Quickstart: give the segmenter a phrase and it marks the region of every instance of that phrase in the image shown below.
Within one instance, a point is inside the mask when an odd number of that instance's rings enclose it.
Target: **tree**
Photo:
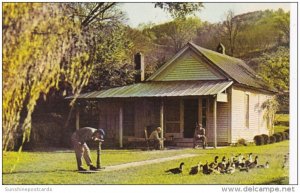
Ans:
[[[289,90],[289,49],[284,47],[280,47],[274,52],[268,53],[264,53],[259,59],[259,65],[258,70],[259,74],[264,80],[266,82],[272,87],[274,87],[278,90],[282,92],[288,90]]]
[[[236,41],[238,33],[239,34],[241,27],[242,23],[239,17],[237,16],[235,16],[234,12],[231,10],[230,9],[227,13],[226,18],[221,27],[221,31],[223,36],[227,39],[230,51],[230,53],[233,57],[235,51]]]
[[[82,28],[91,27],[100,27],[109,23],[115,24],[115,21],[119,21],[123,16],[123,13],[117,8],[119,4],[112,2],[101,2],[97,3],[70,3],[66,5],[72,10],[73,17],[77,17],[80,21]]]
[[[4,3],[3,6],[3,96],[3,148],[5,151],[9,146],[13,146],[15,134],[19,129],[23,134],[23,142],[29,139],[31,128],[31,115],[41,94],[46,94],[53,87],[57,87],[60,80],[68,82],[71,86],[74,94],[79,94],[83,86],[87,84],[92,69],[91,62],[92,57],[89,51],[90,46],[93,42],[89,35],[80,30],[80,25],[76,20],[69,17],[70,13],[66,7],[66,4],[47,3]]]
[[[174,54],[178,52],[187,42],[192,40],[196,35],[198,30],[202,24],[200,19],[196,18],[189,18],[185,19],[174,19],[173,21],[169,22],[159,25],[155,26],[148,30],[151,32],[147,34],[151,34],[152,41],[161,46],[163,46],[168,50],[172,50],[171,54]]]
[[[204,7],[202,3],[191,3],[181,2],[177,3],[171,2],[157,2],[156,4],[155,2],[155,7],[158,7],[170,13],[173,18],[184,18],[189,15],[193,14],[194,12],[199,11]]]
[[[197,34],[195,38],[194,39],[195,43],[202,46],[203,47],[213,50],[215,50],[217,46],[220,42],[223,42],[222,38],[220,34],[220,24],[216,24],[205,22],[204,22],[202,26],[197,30]]]
[[[158,46],[152,41],[153,35],[152,37],[153,33],[150,30],[153,25],[151,24],[143,24],[139,26],[139,29],[134,29],[127,26],[125,29],[125,36],[124,38],[128,40],[131,45],[129,50],[128,48],[128,56],[132,56],[129,58],[131,59],[131,63],[133,63],[133,55],[139,52],[140,52],[144,55],[145,69],[145,76],[146,78],[150,76],[156,69],[157,65],[159,62],[159,60],[162,49]]]
[[[289,40],[289,13],[279,9],[276,11],[270,10],[250,12],[238,15],[235,15],[231,13],[227,14],[224,22],[208,24],[210,23],[204,23],[198,31],[195,40],[198,44],[210,49],[215,49],[221,41],[227,49],[227,54],[232,55],[232,47],[233,49],[233,56],[247,60],[259,56],[261,52],[267,52],[273,50],[279,46],[288,46]]]
[[[126,37],[126,30],[124,26],[120,25],[120,26],[113,28],[102,30],[101,35],[101,43],[97,44],[94,62],[94,69],[91,77],[88,84],[85,88],[85,91],[89,91],[98,90],[105,88],[118,86],[122,86],[132,82],[134,78],[134,72],[132,64],[132,55],[131,50],[133,46],[131,41]]]
[[[287,41],[285,42],[289,43],[290,37],[290,12],[285,12],[281,9],[277,9],[279,10],[274,13],[274,27],[280,30],[281,33],[283,37],[282,36],[283,41]],[[282,41],[281,38],[280,41]]]
[[[274,98],[270,98],[272,99],[269,99],[262,104],[262,108],[264,109],[264,114],[263,116],[267,123],[267,127],[269,131],[269,134],[270,136],[274,134],[274,125],[275,115],[278,110],[279,106],[279,105],[276,99]]]
[[[275,52],[267,53],[265,53],[258,59],[259,63],[258,70],[259,74],[268,85],[277,89],[280,93],[277,99],[279,103],[282,110],[287,109],[288,109],[289,105],[289,73],[290,75],[289,68],[289,49],[285,47],[279,47]]]

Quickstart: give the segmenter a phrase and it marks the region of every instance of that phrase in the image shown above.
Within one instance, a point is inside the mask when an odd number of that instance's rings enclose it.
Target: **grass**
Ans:
[[[289,122],[289,114],[276,114],[275,116],[275,120],[279,122]]]
[[[283,160],[283,155],[288,152],[288,141],[278,143],[269,145],[259,146],[227,147],[223,148],[202,150],[203,149],[184,149],[176,150],[154,151],[124,150],[103,150],[102,162],[104,166],[113,165],[135,161],[148,160],[157,158],[168,157],[182,154],[191,153],[196,154],[196,157],[189,158],[129,168],[117,171],[102,171],[98,173],[90,174],[80,174],[75,171],[76,167],[75,155],[72,151],[62,152],[21,152],[21,158],[12,174],[9,172],[11,167],[16,163],[17,152],[5,152],[3,155],[3,184],[288,184],[288,170],[281,168]],[[206,175],[200,174],[193,176],[188,176],[188,169],[199,161],[204,162],[207,160],[212,161],[215,155],[223,156],[224,155],[228,157],[238,153],[247,154],[251,152],[259,156],[259,162],[262,164],[268,160],[270,163],[270,169],[255,169],[246,174],[238,171],[230,175]],[[181,161],[185,162],[186,169],[182,175],[170,175],[163,172],[167,169],[178,166]],[[94,161],[96,152],[92,150],[93,159]]]
[[[274,131],[275,133],[279,132],[283,132],[288,129],[290,128],[288,126],[280,125],[275,125],[274,127]]]
[[[276,114],[275,117],[275,122],[276,122],[278,123],[274,126],[274,130],[275,134],[277,132],[283,132],[287,129],[289,129],[289,126],[287,126],[289,121],[289,114]]]

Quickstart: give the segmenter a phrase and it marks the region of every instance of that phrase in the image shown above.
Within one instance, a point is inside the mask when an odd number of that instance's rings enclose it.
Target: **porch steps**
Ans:
[[[180,147],[193,147],[193,139],[191,138],[175,138],[174,140],[173,138],[172,144],[173,142],[175,146]]]

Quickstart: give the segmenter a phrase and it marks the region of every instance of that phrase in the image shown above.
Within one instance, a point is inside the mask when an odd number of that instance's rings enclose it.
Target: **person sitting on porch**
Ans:
[[[206,145],[206,139],[205,132],[205,128],[202,127],[202,124],[199,123],[196,127],[195,129],[193,143],[194,144],[193,147],[196,148],[196,142],[200,140],[201,140],[203,144],[203,148],[205,149]]]
[[[161,150],[163,147],[163,139],[159,136],[161,132],[162,128],[161,130],[161,127],[157,127],[156,130],[155,130],[150,134],[149,139],[154,140],[155,144],[153,145],[155,145],[155,149],[157,149]]]

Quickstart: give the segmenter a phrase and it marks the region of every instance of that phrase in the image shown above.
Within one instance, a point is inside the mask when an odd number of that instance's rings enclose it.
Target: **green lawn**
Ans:
[[[278,123],[274,126],[274,130],[275,134],[277,132],[283,132],[287,129],[289,129],[289,126],[287,126],[289,121],[289,114],[276,114],[275,117],[275,122],[276,122]]]
[[[288,184],[288,169],[280,169],[283,161],[283,155],[287,153],[289,148],[289,141],[284,141],[276,144],[261,146],[231,147],[204,150],[200,149],[187,149],[175,150],[153,151],[125,150],[103,150],[102,162],[104,166],[113,165],[135,161],[148,160],[189,153],[197,154],[196,157],[164,162],[156,164],[134,167],[117,171],[102,171],[98,173],[90,174],[80,174],[75,171],[76,167],[75,155],[72,151],[64,152],[25,152],[21,153],[21,157],[13,173],[9,173],[11,166],[16,163],[17,153],[13,152],[5,152],[3,155],[3,184]],[[206,160],[211,161],[215,155],[223,156],[224,155],[228,157],[234,154],[241,153],[246,154],[251,152],[259,156],[259,161],[262,165],[263,162],[270,161],[270,169],[255,169],[246,174],[238,171],[230,175],[206,175],[200,174],[193,176],[188,176],[188,169],[199,161],[205,162]],[[170,175],[163,172],[167,169],[177,166],[181,161],[185,162],[186,168],[183,175]],[[92,151],[94,161],[96,152]]]
[[[276,114],[275,116],[275,120],[278,121],[285,122],[289,122],[289,114]]]
[[[288,129],[290,128],[288,126],[280,125],[275,125],[274,127],[274,131],[275,133],[279,132],[283,132]]]

